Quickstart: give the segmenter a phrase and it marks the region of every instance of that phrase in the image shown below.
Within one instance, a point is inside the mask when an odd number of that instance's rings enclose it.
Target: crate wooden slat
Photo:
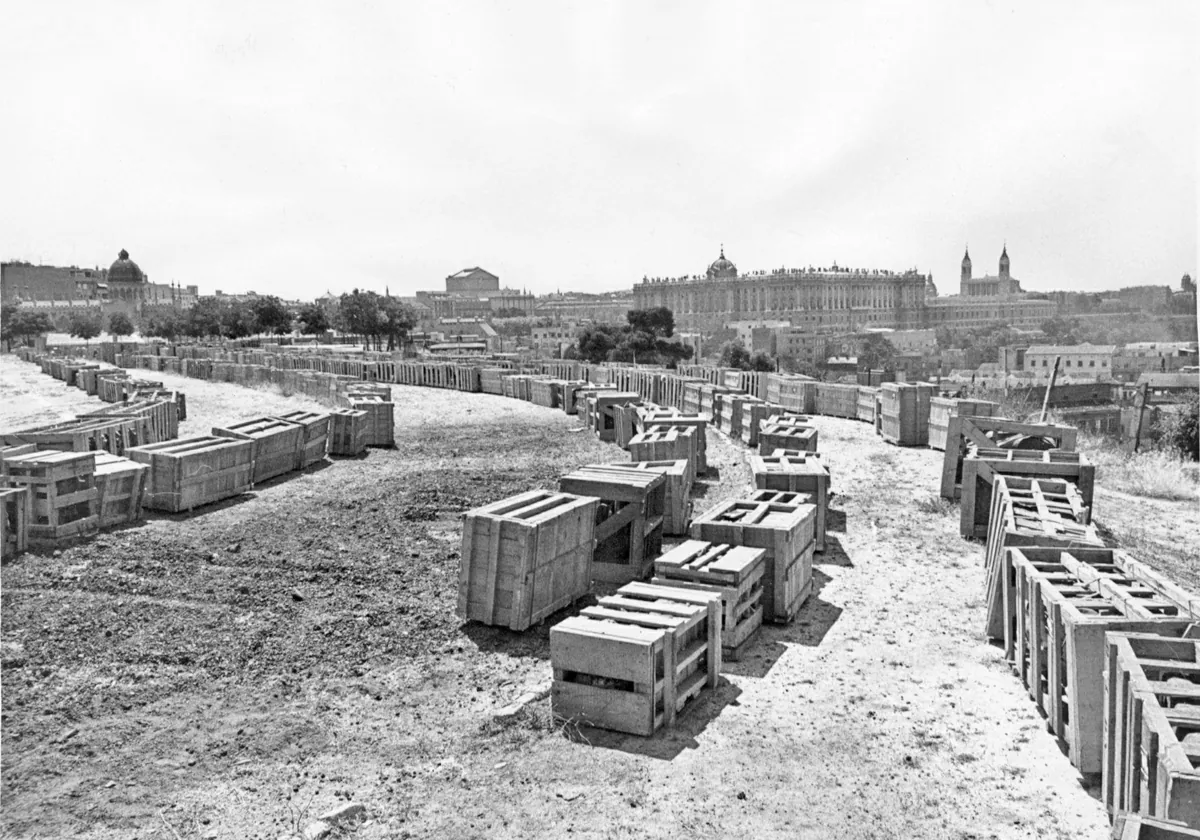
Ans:
[[[692,539],[765,549],[766,568],[763,580],[764,619],[776,623],[786,623],[791,621],[812,590],[812,563],[815,546],[816,505],[790,506],[740,500],[731,500],[717,505],[694,519],[691,526]]]
[[[247,492],[253,487],[253,441],[219,436],[198,436],[129,449],[127,456],[150,467],[144,501],[145,507],[172,512],[183,512]]]
[[[6,445],[35,444],[41,449],[50,449],[67,452],[105,451],[120,455],[131,445],[141,444],[141,424],[131,418],[92,418],[84,417],[60,423],[0,434],[0,443]]]
[[[769,455],[750,456],[750,469],[756,489],[800,492],[812,494],[817,508],[816,541],[815,551],[824,552],[826,545],[826,527],[830,480],[830,473],[818,454],[800,450],[776,449]]]
[[[945,451],[949,434],[951,418],[968,416],[983,417],[995,416],[1000,406],[994,402],[980,400],[932,396],[930,400],[928,434],[928,444],[930,448]]]
[[[856,416],[858,420],[874,424],[875,420],[875,409],[880,388],[863,385],[859,385],[858,390]]]
[[[1096,526],[1078,521],[1083,518],[1081,498],[1071,483],[1041,479],[997,476],[992,499],[992,512],[984,555],[985,571],[985,633],[990,638],[999,640],[1005,637],[1005,604],[1012,603],[1012,591],[1015,581],[1010,554],[1006,549],[1025,546],[1068,547],[1105,547]]]
[[[299,470],[324,460],[328,447],[330,423],[330,413],[303,410],[296,410],[278,415],[274,415],[273,418],[297,425],[302,429],[300,444],[298,448],[295,469]]]
[[[1192,630],[1182,638],[1140,633],[1112,633],[1107,636],[1105,679],[1105,728],[1102,794],[1109,812],[1116,818],[1131,813],[1162,820],[1176,820],[1191,826],[1200,826],[1200,758],[1195,741],[1200,724],[1200,642]]]
[[[780,404],[768,401],[764,402],[751,402],[743,405],[743,412],[741,436],[742,441],[749,447],[755,448],[759,447],[759,435],[762,422],[773,416],[783,416],[789,414],[788,410]]]
[[[962,462],[970,446],[980,449],[1007,449],[1076,451],[1077,430],[1073,427],[1048,424],[1023,423],[1009,418],[964,416],[954,415],[949,418],[940,489],[941,497],[949,499],[959,499]]]
[[[663,531],[665,535],[679,536],[686,535],[692,509],[691,491],[693,484],[693,478],[689,462],[685,459],[657,461],[638,461],[615,465],[630,469],[647,470],[663,474],[666,478],[665,505]]]
[[[565,493],[600,499],[595,528],[595,548],[591,571],[594,580],[610,583],[624,583],[648,577],[654,558],[661,549],[665,508],[666,476],[658,472],[632,469],[618,465],[597,465],[576,470],[561,477],[558,488]]]
[[[534,490],[469,511],[464,516],[457,610],[461,618],[522,631],[589,592],[599,499],[539,490]]]
[[[1066,743],[1071,762],[1085,775],[1102,772],[1104,638],[1107,632],[1126,631],[1180,635],[1196,620],[1186,608],[1160,593],[1112,573],[1099,571],[1081,557],[1110,561],[1113,555],[1095,551],[1089,556],[1078,550],[1011,549],[1011,560],[1016,578],[1013,662],[1033,700],[1048,718],[1050,729]]]
[[[18,444],[14,445],[0,445],[0,476],[5,472],[7,460],[22,455],[30,454],[35,452],[40,451],[36,444]]]
[[[762,581],[766,568],[765,553],[763,549],[712,543],[698,540],[688,540],[659,557],[654,564],[655,576],[651,583],[667,586],[699,588],[718,593],[722,603],[721,642],[723,659],[738,660],[761,625],[763,620]]]
[[[278,419],[263,417],[230,424],[224,427],[213,427],[212,432],[213,436],[252,441],[253,481],[256,485],[295,470],[298,459],[298,453],[302,452],[301,441],[303,430],[299,425]]]
[[[885,441],[898,445],[907,446],[924,445],[928,443],[928,422],[932,387],[922,384],[884,383],[880,385],[881,435]]]
[[[761,422],[760,426],[758,444],[760,454],[767,454],[779,449],[801,450],[816,453],[818,448],[818,429],[776,415]]]
[[[1130,814],[1126,814],[1115,818],[1113,827],[1112,840],[1200,840],[1200,830],[1194,830],[1183,822],[1162,820],[1152,817]]]
[[[28,527],[28,545],[35,547],[54,547],[62,541],[94,534],[98,531],[98,493],[95,483],[96,453],[45,451],[14,457],[8,460],[3,480],[8,487],[28,488],[30,495],[30,517]]]
[[[30,521],[32,517],[32,494],[29,487],[0,487],[0,559],[10,559],[26,551],[28,547]]]
[[[101,529],[136,523],[144,519],[143,504],[149,467],[131,459],[98,452],[96,458],[95,481],[98,492],[98,525]]]
[[[970,454],[963,462],[960,514],[960,532],[964,537],[979,538],[987,536],[994,482],[997,476],[1046,479],[1070,482],[1076,487],[1082,503],[1082,522],[1092,521],[1095,467],[1080,453],[1075,452],[986,449]]]
[[[328,444],[329,455],[348,456],[356,456],[365,452],[370,434],[366,411],[342,408],[330,411],[330,428]]]
[[[395,446],[394,437],[394,403],[389,399],[385,399],[375,396],[352,396],[349,400],[349,408],[366,412],[367,440],[367,446],[390,447]]]

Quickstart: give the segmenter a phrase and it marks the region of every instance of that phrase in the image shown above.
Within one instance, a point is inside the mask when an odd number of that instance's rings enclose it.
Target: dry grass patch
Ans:
[[[1085,454],[1097,465],[1097,482],[1109,489],[1141,497],[1177,501],[1200,499],[1200,472],[1177,456],[1163,451],[1125,453],[1112,446],[1100,446],[1085,450]]]

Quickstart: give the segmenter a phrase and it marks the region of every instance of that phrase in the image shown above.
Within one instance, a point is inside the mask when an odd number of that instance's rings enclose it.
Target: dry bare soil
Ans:
[[[349,799],[367,806],[367,821],[346,833],[356,838],[428,837],[1105,838],[1109,828],[1094,780],[1080,780],[998,651],[983,640],[981,546],[958,537],[957,509],[935,500],[941,453],[886,446],[866,424],[819,417],[821,449],[834,474],[830,548],[817,562],[816,590],[792,626],[764,628],[757,646],[668,732],[646,739],[555,724],[544,699],[504,724],[491,713],[550,676],[547,625],[519,634],[461,622],[454,613],[463,511],[533,487],[553,487],[559,474],[579,464],[627,459],[616,446],[597,442],[564,413],[498,397],[395,386],[397,446],[286,477],[235,500],[182,516],[150,514],[146,523],[50,554],[27,554],[2,567],[3,747],[0,830],[10,837],[280,838]],[[98,403],[6,355],[0,358],[0,429],[47,422]],[[217,423],[314,404],[297,397],[154,374],[187,393],[190,416],[181,433],[201,433]],[[1148,516],[1175,523],[1194,538],[1200,517],[1192,503],[1118,503],[1100,495],[1098,519],[1155,538]],[[748,489],[747,449],[714,432],[709,446],[719,475],[701,484],[698,510]]]

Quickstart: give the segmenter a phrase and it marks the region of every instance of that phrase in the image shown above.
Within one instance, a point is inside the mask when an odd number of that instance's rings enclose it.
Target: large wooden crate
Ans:
[[[0,434],[0,442],[7,446],[26,444],[35,444],[39,449],[72,452],[106,451],[112,454],[122,455],[128,447],[142,444],[143,425],[135,419],[125,418],[95,418],[83,417],[59,423]]]
[[[716,598],[704,605],[686,603],[666,597],[646,596],[623,589],[617,595],[601,598],[597,606],[585,608],[580,616],[569,618],[550,629],[551,662],[554,674],[551,697],[554,714],[577,723],[646,736],[674,723],[679,713],[708,686],[716,687],[720,669],[719,602]]]
[[[590,414],[590,427],[602,441],[615,442],[617,433],[617,419],[615,414],[617,407],[627,405],[639,403],[641,399],[640,395],[633,391],[600,391],[594,396],[588,398],[587,403]]]
[[[711,543],[697,540],[688,540],[659,557],[654,564],[655,576],[651,583],[667,586],[704,589],[720,594],[722,608],[721,641],[723,658],[737,661],[760,627],[763,619],[762,596],[762,581],[766,568],[764,549]]]
[[[349,408],[366,412],[367,446],[394,447],[394,403],[389,399],[384,399],[378,396],[362,396],[349,397]]]
[[[560,408],[562,401],[562,388],[565,383],[561,380],[555,379],[534,379],[531,384],[531,401],[537,405],[549,408]]]
[[[30,496],[30,517],[28,527],[28,545],[35,547],[53,548],[62,541],[94,534],[98,531],[98,493],[95,482],[96,453],[45,451],[14,457],[7,460],[3,481],[9,487],[28,488]]]
[[[143,504],[149,467],[132,459],[104,453],[96,453],[95,483],[98,493],[98,525],[101,529],[136,523],[144,519]]]
[[[561,477],[558,485],[561,492],[600,499],[595,528],[595,547],[592,566],[592,579],[608,583],[624,583],[648,577],[654,558],[661,549],[665,508],[666,478],[662,473],[603,465],[580,468]]]
[[[138,398],[131,401],[111,406],[81,416],[81,418],[96,419],[132,420],[139,421],[135,436],[130,438],[130,445],[140,445],[178,438],[179,413],[177,404],[172,400],[164,399]]]
[[[858,386],[822,382],[816,384],[816,403],[812,413],[853,419],[857,418]]]
[[[665,535],[680,536],[686,535],[693,505],[691,497],[693,478],[691,467],[687,459],[656,461],[636,461],[618,466],[661,473],[666,477],[665,504],[663,531]]]
[[[741,429],[741,440],[748,446],[754,448],[759,447],[759,435],[762,422],[773,416],[783,416],[789,414],[788,410],[778,403],[768,402],[751,402],[743,405],[743,413]]]
[[[253,443],[249,440],[215,436],[198,436],[129,449],[128,457],[150,467],[144,501],[144,507],[172,512],[182,512],[248,492],[253,486]]]
[[[871,423],[875,423],[875,410],[879,388],[870,386],[858,385],[857,410],[856,418],[861,421]]]
[[[1151,634],[1113,633],[1107,636],[1105,679],[1105,708],[1104,757],[1102,793],[1107,807],[1115,818],[1134,813],[1161,820],[1176,820],[1193,827],[1200,826],[1200,757],[1195,743],[1200,727],[1200,641],[1193,630],[1180,639]]]
[[[779,449],[800,450],[816,453],[818,448],[818,429],[804,422],[808,418],[783,415],[775,415],[761,422],[758,440],[759,454],[766,455]]]
[[[998,476],[994,487],[992,513],[984,556],[985,570],[985,633],[990,638],[999,640],[1005,637],[1005,622],[1013,619],[1004,615],[1005,604],[1013,603],[1012,589],[1015,585],[1015,575],[1007,549],[1025,546],[1104,547],[1095,525],[1086,523],[1081,500],[1074,486],[1066,482]]]
[[[329,455],[348,456],[356,456],[365,452],[370,435],[367,412],[355,409],[334,409],[330,414],[330,427],[328,449]]]
[[[898,445],[907,446],[924,445],[928,443],[928,422],[932,389],[928,386],[897,383],[884,383],[880,386],[881,434],[885,441]]]
[[[695,456],[694,467],[697,474],[707,473],[707,419],[701,415],[693,414],[670,413],[663,411],[661,412],[651,412],[643,415],[643,432],[649,432],[659,430],[691,428],[694,438]],[[641,457],[635,460],[648,460]]]
[[[1045,479],[1070,482],[1077,488],[1082,503],[1081,522],[1090,522],[1093,515],[1094,480],[1095,468],[1081,453],[1074,452],[997,449],[982,450],[969,454],[963,463],[960,512],[960,532],[964,537],[981,538],[987,536],[994,482],[998,476]]]
[[[1100,773],[1102,764],[1104,636],[1109,631],[1150,632],[1181,635],[1195,619],[1186,605],[1139,581],[1122,576],[1111,552],[1101,550],[1011,549],[1012,563],[1016,578],[1013,662],[1026,688],[1048,720],[1050,729],[1067,744],[1069,759],[1084,774]],[[1105,569],[1092,566],[1087,560],[1098,559]]]
[[[630,439],[628,448],[633,462],[654,461],[687,461],[689,473],[694,480],[696,472],[696,444],[695,429],[686,427],[652,430],[639,433]]]
[[[276,419],[299,426],[302,430],[299,445],[296,451],[295,469],[299,470],[324,460],[328,447],[330,423],[330,413],[303,410],[296,410],[278,415],[274,415],[272,419]]]
[[[812,562],[815,545],[816,505],[789,506],[744,500],[732,500],[717,505],[694,519],[691,526],[691,536],[695,539],[765,549],[766,568],[763,581],[764,596],[764,619],[776,623],[788,623],[793,619],[812,589]]]
[[[262,417],[234,423],[224,427],[213,427],[212,432],[213,436],[252,441],[253,483],[257,485],[294,470],[303,450],[301,443],[303,430],[301,426],[287,421],[268,417]]]
[[[540,490],[534,490],[478,508],[464,514],[457,611],[461,618],[522,631],[586,594],[590,588],[598,499]]]
[[[928,432],[928,444],[930,448],[945,451],[947,444],[951,418],[963,416],[994,417],[999,409],[998,403],[988,401],[934,396],[930,398]]]
[[[792,491],[812,494],[817,508],[816,539],[816,551],[824,553],[826,542],[826,527],[830,480],[830,472],[817,453],[800,450],[776,449],[771,455],[750,456],[750,468],[755,487],[762,490]]]
[[[32,515],[32,494],[29,486],[21,487],[0,487],[0,559],[10,559],[24,552],[28,547],[30,522]]]
[[[970,449],[1015,449],[1041,451],[1050,450],[1076,451],[1077,430],[1072,427],[1043,424],[1023,423],[1006,418],[964,416],[954,415],[949,418],[940,489],[941,496],[948,499],[959,499],[962,462]]]

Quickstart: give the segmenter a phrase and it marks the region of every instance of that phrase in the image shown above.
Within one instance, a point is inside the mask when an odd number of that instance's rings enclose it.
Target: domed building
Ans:
[[[109,299],[113,301],[139,301],[144,297],[145,287],[148,282],[148,278],[136,263],[131,260],[127,250],[120,249],[117,260],[113,262],[108,271],[107,278],[109,293]]]
[[[707,271],[707,277],[711,279],[736,278],[738,273],[736,265],[727,259],[724,254],[722,245],[719,258],[710,265]]]

